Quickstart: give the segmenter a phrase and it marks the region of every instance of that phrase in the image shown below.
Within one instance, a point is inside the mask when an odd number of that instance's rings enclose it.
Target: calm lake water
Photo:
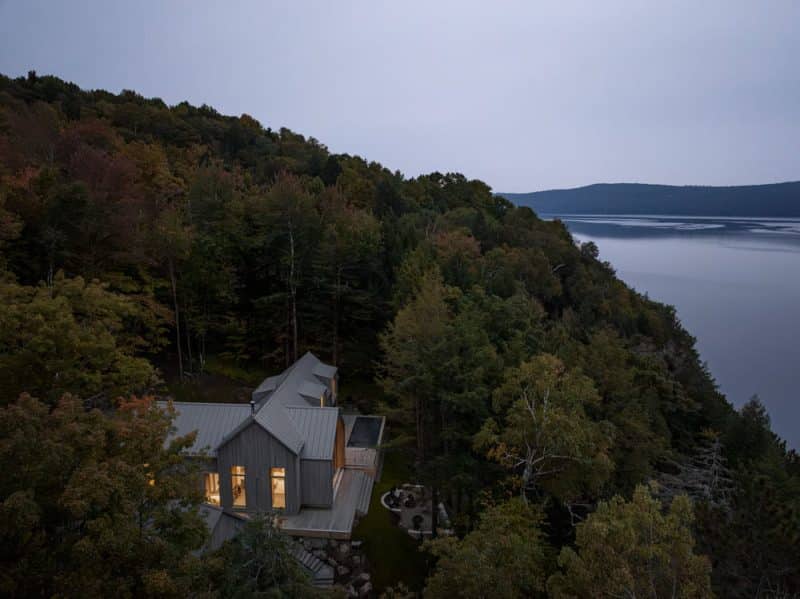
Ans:
[[[594,241],[599,247],[601,259],[609,261],[626,283],[655,300],[674,305],[684,326],[697,340],[697,347],[722,392],[739,408],[752,394],[759,394],[770,412],[773,430],[795,448],[800,447],[800,219],[611,216],[541,215],[546,218],[561,218],[578,241]]]

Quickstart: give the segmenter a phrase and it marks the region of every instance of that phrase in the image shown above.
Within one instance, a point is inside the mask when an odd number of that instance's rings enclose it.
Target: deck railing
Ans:
[[[347,467],[368,468],[373,468],[376,466],[378,453],[376,449],[372,448],[346,448],[345,455],[345,464]]]

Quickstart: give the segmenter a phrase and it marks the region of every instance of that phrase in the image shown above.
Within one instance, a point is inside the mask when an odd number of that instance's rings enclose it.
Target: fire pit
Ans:
[[[409,535],[415,538],[428,538],[432,536],[432,513],[433,507],[431,495],[425,487],[420,485],[405,484],[387,491],[381,498],[381,502],[384,507],[397,514],[399,526],[407,531]],[[438,532],[445,535],[450,534],[447,515],[441,502],[437,507],[440,517]]]

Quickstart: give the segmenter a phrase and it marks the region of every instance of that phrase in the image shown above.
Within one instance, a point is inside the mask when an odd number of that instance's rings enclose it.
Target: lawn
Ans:
[[[182,381],[178,380],[177,369],[173,368],[171,363],[163,364],[161,368],[166,384],[168,394],[177,401],[200,402],[245,403],[249,401],[251,392],[267,375],[263,367],[247,367],[228,361],[223,360],[215,356],[211,356],[206,363],[205,372],[201,374],[187,375]]]
[[[371,500],[369,512],[359,523],[353,533],[353,540],[362,540],[365,553],[369,562],[373,585],[379,592],[402,581],[410,590],[422,590],[428,567],[426,554],[419,550],[420,544],[394,523],[393,514],[381,505],[380,496],[392,487],[412,480],[409,460],[405,453],[388,451],[385,455],[385,460],[380,483],[376,483]]]

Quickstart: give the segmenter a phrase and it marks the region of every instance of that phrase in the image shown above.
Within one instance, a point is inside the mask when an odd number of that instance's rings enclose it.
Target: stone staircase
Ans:
[[[295,544],[290,551],[291,555],[299,562],[301,566],[310,573],[312,580],[312,584],[317,587],[327,587],[332,586],[334,579],[334,570],[330,565],[322,561],[308,551],[299,544]]]

